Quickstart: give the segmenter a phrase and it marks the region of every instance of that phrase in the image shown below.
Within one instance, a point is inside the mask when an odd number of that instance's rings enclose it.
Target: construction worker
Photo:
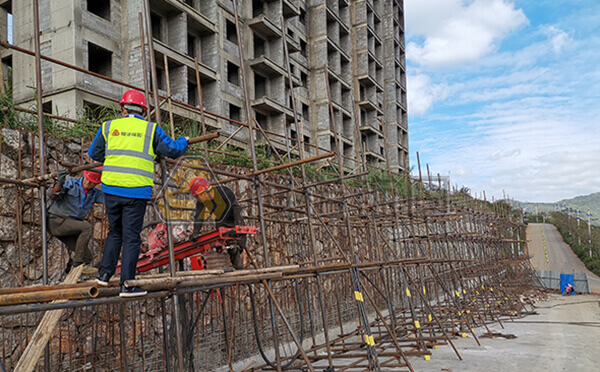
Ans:
[[[127,90],[119,103],[122,109],[122,118],[106,121],[98,131],[88,153],[93,160],[105,162],[102,177],[102,188],[105,194],[105,203],[109,224],[109,231],[105,244],[103,256],[96,281],[99,285],[107,286],[110,279],[114,274],[122,246],[123,250],[121,260],[120,297],[144,296],[147,292],[137,287],[125,287],[125,281],[134,279],[141,242],[140,233],[142,229],[147,203],[151,198],[154,181],[154,159],[159,155],[174,158],[182,156],[188,148],[187,136],[172,140],[157,124],[146,121],[147,107],[145,96],[137,90]]]
[[[233,228],[237,225],[244,225],[244,221],[241,213],[242,209],[231,189],[222,185],[212,186],[209,180],[202,177],[195,177],[190,183],[190,194],[196,198],[196,208],[194,213],[191,218],[194,224],[193,232],[190,239],[195,241],[200,234],[203,225],[209,220],[214,220],[216,224],[216,228],[222,227]],[[232,265],[236,269],[244,269],[241,253],[245,249],[246,243],[246,236],[244,235],[237,240],[237,244],[230,246],[228,251]],[[215,215],[214,211],[219,211],[220,215]],[[207,205],[211,206],[210,211]]]
[[[104,203],[103,191],[95,189],[100,182],[100,173],[91,171],[84,171],[84,176],[77,178],[67,177],[67,169],[61,169],[58,173],[56,183],[50,191],[49,197],[52,201],[47,211],[48,215],[48,232],[60,240],[67,246],[68,250],[74,252],[73,257],[69,259],[65,272],[69,272],[72,267],[83,266],[82,274],[94,274],[99,271],[91,265],[94,256],[89,248],[89,243],[93,234],[93,225],[84,220],[95,203]],[[101,171],[103,167],[98,167],[95,171]]]

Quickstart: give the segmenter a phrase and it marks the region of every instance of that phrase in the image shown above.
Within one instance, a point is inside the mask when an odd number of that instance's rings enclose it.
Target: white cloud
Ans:
[[[435,67],[455,65],[476,60],[494,50],[496,42],[528,22],[522,10],[514,10],[514,4],[505,0],[474,0],[466,2],[461,0],[405,0],[405,11],[407,22],[407,28],[410,32],[409,37],[414,35],[423,36],[424,42],[410,41],[407,46],[407,58],[423,66]]]
[[[548,39],[553,51],[557,54],[561,52],[563,48],[570,40],[569,35],[564,31],[554,26],[546,26],[542,27],[542,31],[548,36]]]
[[[408,104],[409,106],[408,110],[411,115],[422,115],[428,111],[436,100],[442,100],[446,98],[449,92],[448,91],[447,86],[440,84],[432,84],[430,77],[427,75],[420,74],[416,75],[407,75]]]

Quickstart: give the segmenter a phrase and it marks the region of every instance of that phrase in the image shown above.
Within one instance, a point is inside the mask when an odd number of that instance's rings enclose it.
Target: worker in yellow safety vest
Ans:
[[[99,275],[95,282],[106,287],[114,274],[122,247],[120,286],[120,297],[144,296],[147,292],[137,287],[125,287],[124,282],[134,278],[141,244],[140,234],[143,224],[147,203],[151,199],[154,182],[154,160],[159,155],[174,158],[182,156],[188,148],[187,136],[173,140],[155,123],[146,121],[147,105],[144,94],[136,90],[127,90],[119,103],[122,109],[122,118],[104,122],[96,135],[88,152],[90,158],[104,163],[101,181],[104,194],[106,211],[109,223],[109,231],[105,243],[103,256],[99,269]]]

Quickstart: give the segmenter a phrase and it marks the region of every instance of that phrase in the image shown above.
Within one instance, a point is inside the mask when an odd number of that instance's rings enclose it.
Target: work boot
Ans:
[[[126,287],[122,284],[121,289],[119,296],[122,297],[134,297],[143,296],[147,294],[147,291],[144,290],[136,286],[132,287]]]
[[[96,279],[96,283],[102,286],[108,286],[111,277],[112,276],[107,273],[102,273],[104,274],[100,274]]]
[[[228,251],[232,265],[236,270],[241,270],[245,268],[243,262],[241,255],[241,249],[237,247],[228,250]]]

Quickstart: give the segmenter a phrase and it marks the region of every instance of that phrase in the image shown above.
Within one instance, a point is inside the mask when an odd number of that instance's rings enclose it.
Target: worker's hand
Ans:
[[[183,137],[187,140],[185,141],[189,141],[190,138],[187,136]]]
[[[67,172],[66,168],[64,168],[60,170],[57,175],[57,184],[61,189],[64,185],[66,180]]]

